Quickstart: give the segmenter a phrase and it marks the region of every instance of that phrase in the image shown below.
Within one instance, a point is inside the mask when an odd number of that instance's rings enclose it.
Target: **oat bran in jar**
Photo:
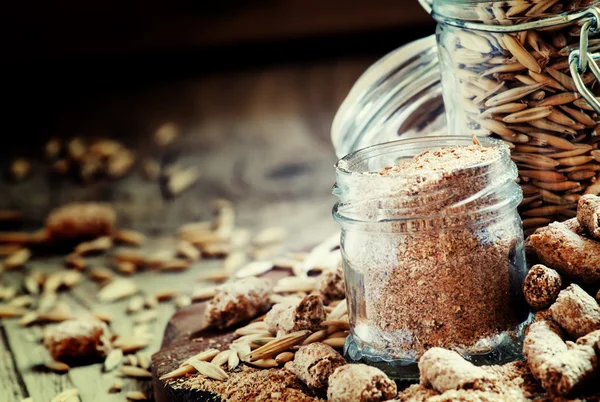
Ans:
[[[334,209],[334,216],[342,228],[341,242],[351,333],[346,342],[345,358],[374,365],[396,379],[418,379],[417,361],[430,347],[442,347],[456,350],[472,361],[481,364],[497,364],[518,358],[523,329],[530,316],[520,290],[526,271],[521,223],[516,209],[522,198],[521,190],[515,181],[517,169],[511,160],[508,145],[498,140],[484,138],[481,144],[466,137],[446,137],[401,140],[369,147],[342,158],[336,166],[337,181],[333,192],[340,198]]]

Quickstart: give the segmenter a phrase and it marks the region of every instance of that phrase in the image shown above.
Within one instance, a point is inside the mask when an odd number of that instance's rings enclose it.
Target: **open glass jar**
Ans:
[[[592,53],[600,49],[600,40],[591,37],[598,29],[598,0],[577,1],[567,0],[547,1],[521,0],[517,2],[462,0],[433,0],[432,16],[439,22],[437,36],[422,39],[397,50],[373,65],[357,83],[337,114],[332,129],[333,142],[340,157],[352,151],[392,139],[445,134],[494,136],[511,144],[513,160],[517,163],[524,197],[520,210],[526,235],[553,220],[563,220],[574,216],[576,203],[583,193],[600,194],[600,161],[598,116],[600,109],[598,79],[600,71],[594,60],[600,57]],[[436,53],[436,38],[440,62]]]
[[[341,245],[351,328],[344,352],[348,359],[378,366],[395,379],[418,379],[417,361],[424,351],[435,346],[454,349],[478,364],[497,364],[520,357],[520,336],[530,313],[523,300],[520,288],[526,272],[521,222],[516,209],[522,198],[521,190],[516,183],[517,171],[506,145],[498,140],[484,139],[483,144],[495,157],[457,169],[426,171],[407,169],[395,172],[385,169],[429,150],[450,146],[471,146],[471,138],[446,136],[396,141],[366,148],[343,157],[336,166],[337,181],[333,192],[340,198],[334,209],[334,216],[342,228]]]

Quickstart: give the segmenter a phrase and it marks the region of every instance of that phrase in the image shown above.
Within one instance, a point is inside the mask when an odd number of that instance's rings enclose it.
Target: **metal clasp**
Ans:
[[[581,28],[579,49],[572,50],[569,56],[569,68],[576,87],[579,92],[582,96],[599,115],[600,113],[600,102],[588,88],[586,87],[581,75],[587,71],[588,67],[598,82],[600,82],[600,69],[594,60],[600,60],[600,54],[596,53],[593,54],[588,51],[588,42],[590,33],[594,34],[600,32],[600,8],[595,8],[588,10],[589,15],[588,19],[584,21]]]

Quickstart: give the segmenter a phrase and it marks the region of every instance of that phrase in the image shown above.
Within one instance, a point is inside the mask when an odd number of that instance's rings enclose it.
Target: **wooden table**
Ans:
[[[109,200],[118,211],[119,227],[139,229],[152,237],[143,250],[147,252],[174,244],[173,233],[182,223],[209,219],[214,198],[227,198],[235,203],[239,226],[255,230],[269,226],[286,226],[291,234],[285,246],[291,250],[306,249],[338,230],[329,213],[335,198],[330,195],[334,177],[333,165],[336,159],[329,137],[329,130],[333,115],[353,83],[374,58],[365,57],[316,63],[305,66],[282,66],[265,69],[214,74],[197,79],[163,82],[105,91],[97,96],[75,100],[53,107],[57,111],[44,134],[17,139],[8,149],[12,156],[23,155],[33,161],[33,175],[22,183],[0,182],[0,207],[19,208],[27,217],[25,228],[38,228],[51,208],[75,200]],[[68,138],[75,134],[86,136],[114,136],[122,139],[143,158],[151,156],[166,161],[173,159],[201,167],[202,178],[195,186],[174,199],[164,199],[156,182],[142,180],[138,167],[131,175],[116,181],[102,181],[84,186],[68,179],[50,179],[47,174],[48,165],[41,157],[44,140],[52,134]],[[125,380],[124,391],[117,394],[107,393],[118,372],[103,373],[99,364],[73,368],[64,376],[50,372],[41,366],[50,357],[39,341],[42,331],[40,326],[21,328],[16,319],[0,320],[0,399],[4,402],[19,401],[29,395],[35,401],[49,401],[63,389],[75,387],[80,390],[82,401],[123,401],[125,391],[138,389],[150,393],[150,381]],[[100,305],[96,298],[97,285],[85,278],[80,285],[59,295],[76,313],[105,312],[114,315],[110,328],[124,336],[132,331],[132,317],[125,314],[126,301]],[[132,277],[146,295],[151,295],[160,290],[174,289],[184,294],[206,284],[197,280],[198,274],[221,270],[221,260],[205,260],[185,272],[168,274],[145,271]],[[47,272],[63,268],[64,256],[36,256],[24,268],[0,274],[1,284],[19,286],[27,272],[37,269]],[[153,147],[150,140],[154,129],[167,120],[181,125],[183,135],[177,145],[165,152]],[[159,304],[159,319],[153,323],[154,341],[145,352],[152,353],[159,348],[164,327],[175,308],[172,302]],[[102,264],[101,259],[91,260],[91,264]]]

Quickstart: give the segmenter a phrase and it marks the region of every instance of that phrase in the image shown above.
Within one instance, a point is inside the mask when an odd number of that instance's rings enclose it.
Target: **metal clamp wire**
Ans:
[[[592,17],[583,23],[580,33],[580,37],[579,58],[578,56],[579,62],[579,71],[584,72],[586,71],[588,64],[588,53],[589,33],[590,27],[592,23]]]
[[[582,25],[580,32],[579,62],[579,71],[582,73],[586,71],[588,64],[588,55],[589,33],[591,32],[592,34],[597,33],[599,29],[600,13],[600,9],[596,7],[589,10],[590,16]]]
[[[432,10],[432,6],[433,0],[419,0],[419,2],[428,14],[431,14]]]
[[[595,61],[596,60],[600,60],[600,53],[589,53],[588,51],[587,57],[592,59],[592,63],[589,63],[590,69],[595,77],[600,83],[600,68]]]
[[[578,91],[593,109],[600,114],[600,102],[594,95],[585,85],[578,69],[580,54],[580,50],[573,50],[569,56],[569,66],[572,78]],[[591,54],[587,52],[586,56],[588,59],[592,59],[592,62],[588,64],[595,78],[600,81],[600,69],[593,60],[598,59],[600,59],[600,54]]]
[[[592,24],[590,27],[590,32],[593,34],[600,32],[600,23],[599,25],[600,17],[600,7],[593,7],[588,10]]]
[[[600,83],[600,69],[596,63],[595,60],[600,58],[600,54],[592,54],[588,52],[589,37],[589,33],[598,33],[600,30],[600,8],[595,7],[589,10],[590,18],[582,24],[579,49],[571,52],[569,56],[569,68],[576,87],[579,92],[595,111],[600,114],[600,102],[594,95],[585,85],[581,76],[586,72],[589,67],[596,80]],[[593,61],[589,62],[590,58]]]

